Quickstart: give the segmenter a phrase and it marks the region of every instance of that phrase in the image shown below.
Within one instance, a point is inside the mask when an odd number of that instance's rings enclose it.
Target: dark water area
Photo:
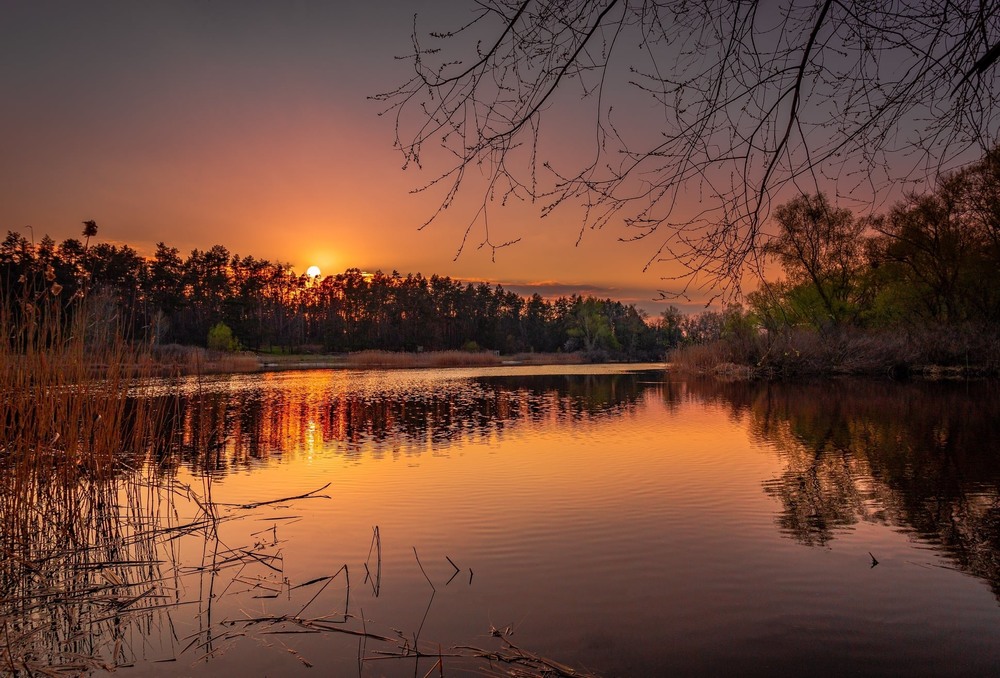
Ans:
[[[513,644],[540,656],[602,676],[715,675],[981,676],[1000,671],[1000,396],[996,381],[897,383],[864,379],[770,384],[675,378],[654,366],[574,366],[549,368],[299,372],[192,379],[179,385],[153,381],[144,393],[169,413],[143,467],[153,481],[120,493],[126,515],[198,527],[143,541],[143,552],[110,580],[144,576],[157,603],[130,614],[69,634],[124,675],[418,675],[484,675],[513,668],[477,656]],[[60,641],[38,632],[40,655]],[[5,627],[29,627],[7,607]],[[219,522],[199,523],[210,500]]]

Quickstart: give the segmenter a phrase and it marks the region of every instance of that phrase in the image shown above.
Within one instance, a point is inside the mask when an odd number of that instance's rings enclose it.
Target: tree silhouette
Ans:
[[[482,229],[480,246],[498,247],[489,234],[489,207],[517,199],[541,202],[542,214],[571,203],[583,210],[581,229],[614,225],[624,240],[651,238],[651,263],[671,258],[687,266],[684,288],[736,281],[746,263],[757,263],[763,225],[773,203],[795,192],[833,192],[874,201],[888,185],[919,181],[976,159],[997,143],[1000,90],[996,62],[1000,54],[1000,5],[979,0],[920,0],[888,3],[869,0],[778,2],[706,0],[484,0],[470,4],[470,20],[450,31],[423,33],[414,25],[411,54],[413,76],[396,89],[376,96],[396,119],[396,141],[407,166],[428,167],[432,178],[422,189],[441,189],[441,210],[453,205],[461,192],[481,191],[461,246],[476,227]],[[563,133],[576,152],[560,164],[552,141]],[[590,115],[594,126],[583,134],[567,116]]]

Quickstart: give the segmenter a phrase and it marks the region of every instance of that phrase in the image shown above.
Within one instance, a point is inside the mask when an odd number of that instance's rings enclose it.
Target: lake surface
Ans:
[[[151,583],[140,615],[131,599],[114,604],[134,614],[118,619],[112,610],[91,628],[114,638],[107,656],[119,675],[440,675],[464,675],[512,668],[474,656],[511,644],[545,658],[602,676],[739,675],[982,676],[1000,672],[1000,389],[995,382],[901,383],[843,380],[801,384],[748,384],[676,379],[654,366],[571,366],[389,371],[310,371],[192,379],[181,383],[182,397],[145,392],[169,405],[168,435],[150,468],[159,480],[144,491],[129,490],[130,513],[181,527],[199,521],[211,499],[217,521],[211,529],[176,530],[147,547],[152,556],[104,579],[145,578]]]

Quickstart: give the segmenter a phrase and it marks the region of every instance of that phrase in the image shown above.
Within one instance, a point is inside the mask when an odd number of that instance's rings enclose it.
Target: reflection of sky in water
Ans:
[[[295,495],[326,485],[328,497],[263,507],[250,519],[225,524],[223,536],[229,546],[276,534],[283,561],[281,576],[257,567],[261,580],[303,582],[350,567],[352,616],[363,612],[369,628],[399,629],[436,643],[482,645],[490,627],[512,625],[521,644],[551,657],[609,675],[982,675],[1000,663],[1000,610],[993,592],[1000,578],[998,400],[993,386],[851,382],[780,384],[675,383],[653,373],[603,367],[532,374],[490,371],[306,372],[209,379],[193,384],[176,404],[180,457],[163,460],[184,480],[206,486],[192,471],[209,470],[214,499],[235,504]],[[183,670],[199,675],[245,675],[248,665],[277,676],[305,669],[251,631],[254,642],[232,639],[223,657]],[[357,644],[309,634],[281,640],[330,673],[357,673]],[[265,602],[234,588],[214,601],[216,619],[297,610],[312,594]],[[365,584],[363,575],[375,525],[382,536],[381,595]],[[339,579],[314,603],[317,614],[344,610],[346,587]],[[365,675],[414,675],[414,666],[373,662]],[[433,597],[414,552],[438,590]],[[142,665],[171,676],[171,667]],[[184,542],[185,555],[203,551]]]

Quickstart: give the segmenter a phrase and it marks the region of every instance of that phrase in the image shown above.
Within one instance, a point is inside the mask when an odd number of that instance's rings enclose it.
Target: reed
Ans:
[[[676,371],[742,379],[783,376],[834,375],[870,375],[885,376],[924,375],[933,377],[948,376],[968,376],[1000,373],[1000,334],[995,326],[911,327],[907,331],[889,330],[871,330],[851,327],[831,328],[823,332],[805,328],[793,328],[768,334],[759,334],[742,338],[726,337],[709,343],[685,345],[672,351],[669,356],[670,367]]]
[[[96,318],[83,302],[70,314],[54,303],[26,298],[17,303],[0,306],[0,394],[0,463],[13,471],[16,482],[32,478],[76,481],[83,473],[100,478],[111,472],[124,453],[138,451],[155,418],[155,413],[128,396],[137,383],[136,374],[151,363],[151,358],[144,345],[127,342],[121,331],[114,328],[115,318]]]
[[[231,504],[214,501],[208,473],[201,493],[180,481],[170,467],[176,460],[169,398],[158,397],[141,377],[160,364],[148,345],[129,342],[113,318],[99,317],[85,306],[69,310],[36,297],[0,307],[0,572],[0,676],[82,675],[150,661],[209,660],[256,629],[260,635],[298,630],[347,634],[360,638],[359,667],[380,658],[431,659],[443,676],[445,657],[477,663],[477,673],[503,665],[507,676],[585,675],[517,648],[504,639],[498,649],[453,648],[451,652],[418,650],[419,628],[411,642],[400,634],[375,634],[350,612],[350,582],[347,564],[332,574],[295,584],[285,574],[276,524],[252,534],[253,545],[229,547],[220,537],[220,525],[266,507],[320,498],[324,487],[294,496]],[[257,605],[269,598],[306,596],[295,614],[276,614],[254,619],[212,620],[212,606],[224,596],[249,595]],[[302,617],[335,582],[345,590],[343,609],[311,619]],[[382,566],[381,539],[377,526],[365,568],[375,556],[374,591],[378,596]],[[198,621],[197,631],[178,638],[174,616],[190,609]],[[220,445],[214,434],[193,439],[186,453],[209,454]],[[365,652],[366,640],[388,644],[388,652]],[[202,554],[200,563],[180,558],[180,551]],[[288,651],[307,667],[312,665],[293,648]]]
[[[161,604],[156,587],[158,558],[149,526],[165,497],[145,478],[143,457],[158,416],[152,401],[129,397],[137,386],[135,375],[150,361],[144,346],[127,342],[114,318],[99,317],[85,301],[62,307],[52,294],[37,294],[0,304],[0,599],[0,623],[4,635],[1,662],[12,674],[44,672],[53,669],[83,672],[116,665],[114,649],[98,648],[94,638],[121,638],[125,617]]]
[[[511,355],[508,361],[513,364],[532,365],[559,365],[584,364],[588,362],[587,357],[583,352],[547,353],[548,352],[529,352],[527,353],[519,353]]]

